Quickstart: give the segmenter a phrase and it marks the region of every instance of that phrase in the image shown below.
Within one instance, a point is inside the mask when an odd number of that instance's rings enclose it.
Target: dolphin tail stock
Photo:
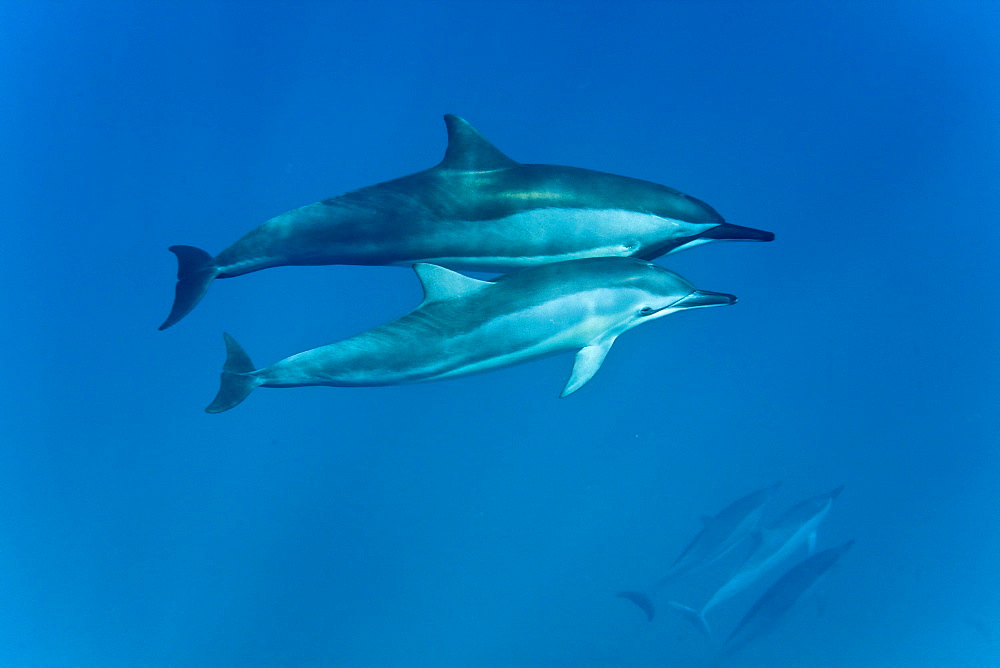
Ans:
[[[163,330],[175,324],[190,312],[200,301],[219,272],[213,261],[213,257],[206,252],[193,246],[175,245],[168,248],[178,259],[178,279],[175,289],[175,298],[169,315],[158,329]]]
[[[648,621],[652,621],[655,615],[655,608],[649,596],[642,592],[634,591],[625,591],[617,593],[616,597],[627,599],[633,603],[646,613]]]
[[[711,637],[711,630],[705,616],[705,610],[696,610],[675,601],[670,601],[667,603],[683,617],[707,636]]]
[[[211,413],[218,413],[226,411],[241,403],[253,390],[261,384],[261,380],[253,374],[255,370],[254,366],[247,354],[235,339],[226,333],[224,337],[227,355],[221,375],[220,388],[214,400],[204,411]]]

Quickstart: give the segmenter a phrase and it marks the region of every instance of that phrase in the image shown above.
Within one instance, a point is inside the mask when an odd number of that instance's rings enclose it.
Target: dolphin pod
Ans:
[[[443,160],[430,169],[303,206],[271,218],[214,256],[194,246],[170,246],[178,262],[174,304],[159,330],[174,326],[198,305],[215,279],[234,277],[277,266],[336,265],[412,266],[424,290],[424,299],[409,314],[346,339],[299,353],[258,369],[236,339],[225,333],[226,354],[217,395],[205,411],[226,412],[244,401],[254,389],[312,386],[360,387],[430,382],[502,368],[563,352],[576,351],[575,363],[560,396],[574,394],[595,376],[618,336],[632,328],[682,310],[735,304],[734,295],[703,290],[651,260],[691,247],[721,240],[772,241],[773,233],[729,223],[707,203],[669,187],[637,179],[573,167],[519,163],[505,155],[462,118],[445,115],[448,141]],[[841,489],[799,504],[766,530],[758,530],[766,506],[779,486],[775,484],[742,497],[711,518],[671,565],[666,575],[645,591],[619,592],[654,619],[653,594],[678,578],[714,563],[750,539],[754,544],[742,566],[698,611],[671,600],[670,604],[707,632],[706,611],[762,578],[803,544],[815,547],[815,531]],[[762,596],[726,642],[730,651],[766,631],[851,545],[816,554],[789,571]],[[483,271],[503,274],[491,280],[474,279],[457,271]]]
[[[723,583],[719,585],[699,610],[669,600],[668,604],[707,635],[712,636],[706,617],[707,612],[752,586],[762,582],[804,546],[811,556],[784,572],[755,602],[722,645],[722,657],[730,655],[757,638],[771,631],[795,604],[807,596],[814,588],[816,581],[828,571],[853,544],[851,540],[836,548],[815,552],[817,530],[843,489],[843,484],[828,492],[808,498],[794,505],[777,519],[763,528],[758,528],[764,508],[779,485],[774,485],[746,496],[730,505],[714,518],[705,518],[706,529],[714,523],[720,523],[715,539],[705,540],[700,533],[691,545],[701,542],[717,546],[710,549],[701,548],[707,558],[694,560],[691,566],[676,570],[680,573],[687,573],[710,564],[742,543],[749,543],[740,564]],[[640,591],[626,591],[616,595],[633,602],[645,613],[649,621],[653,620],[655,611],[652,594]],[[655,585],[653,591],[672,580],[679,558],[670,572]],[[690,545],[682,557],[692,549]]]
[[[646,260],[716,240],[772,241],[773,233],[729,224],[710,205],[671,188],[646,181],[584,169],[542,164],[521,164],[506,156],[462,118],[445,115],[449,142],[443,160],[431,169],[310,204],[269,219],[214,257],[197,247],[178,245],[169,247],[179,261],[174,303],[160,330],[176,324],[198,304],[215,278],[229,278],[277,266],[350,264],[409,266],[420,261],[458,270],[502,272],[564,260],[592,257],[635,257]]]
[[[752,550],[738,569],[709,599],[699,611],[671,600],[670,605],[708,635],[712,635],[706,617],[709,610],[756,583],[782,563],[803,545],[807,545],[810,554],[814,553],[818,527],[828,513],[834,501],[844,488],[840,486],[830,492],[809,498],[795,505],[777,520],[756,534]]]
[[[481,281],[432,264],[417,264],[414,268],[424,288],[425,299],[409,314],[356,336],[292,356],[257,370],[235,339],[226,335],[227,356],[217,397],[206,409],[209,413],[225,412],[239,403],[256,387],[284,388],[317,385],[349,387],[417,383],[467,375],[503,367],[565,351],[578,350],[573,370],[561,396],[575,392],[594,376],[617,337],[629,329],[680,310],[733,304],[735,296],[699,290],[675,273],[645,261],[632,258],[587,258],[543,265],[505,274],[494,281]]]
[[[651,622],[655,615],[654,594],[674,579],[705,567],[726,555],[756,530],[766,506],[775,491],[781,486],[779,482],[771,486],[751,493],[733,502],[714,516],[703,516],[701,530],[674,561],[666,574],[662,577],[647,591],[621,591],[617,596],[632,601],[646,613]]]

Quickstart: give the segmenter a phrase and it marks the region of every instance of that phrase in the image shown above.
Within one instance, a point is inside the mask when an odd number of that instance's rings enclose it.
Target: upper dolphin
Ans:
[[[218,395],[206,411],[213,413],[225,411],[240,403],[255,387],[344,386],[377,386],[432,381],[495,369],[565,351],[578,350],[572,374],[563,391],[563,397],[579,389],[597,372],[617,336],[634,327],[679,310],[731,304],[737,300],[731,295],[698,290],[684,279],[663,267],[632,258],[585,258],[513,271],[491,282],[478,280],[435,265],[414,265],[426,296],[414,312],[345,340],[294,355],[258,370],[236,341],[226,335],[227,354]]]
[[[229,278],[275,266],[344,264],[409,266],[420,261],[460,270],[506,272],[516,268],[586,257],[631,256],[649,260],[684,248],[716,240],[773,240],[773,233],[728,224],[711,206],[671,188],[636,179],[572,167],[518,163],[502,153],[468,123],[457,116],[445,115],[449,143],[443,160],[431,169],[310,204],[269,219],[214,257],[194,246],[170,246],[179,263],[174,307],[159,329],[171,327],[195,307],[215,278]]]

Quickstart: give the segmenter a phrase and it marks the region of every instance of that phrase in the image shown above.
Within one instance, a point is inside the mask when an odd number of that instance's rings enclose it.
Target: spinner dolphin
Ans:
[[[228,410],[244,400],[255,387],[283,388],[315,385],[338,386],[379,386],[440,380],[491,370],[562,352],[578,350],[572,374],[561,395],[566,396],[583,386],[598,370],[616,338],[629,329],[683,309],[733,304],[735,296],[699,290],[677,274],[652,263],[632,258],[587,258],[531,267],[506,274],[492,281],[481,281],[435,265],[418,263],[414,268],[424,288],[425,298],[415,310],[400,318],[353,337],[292,356],[257,370],[239,344],[226,334],[227,354],[218,395],[206,410],[212,414]]]
[[[198,304],[215,278],[230,278],[276,266],[349,264],[409,266],[420,261],[459,270],[506,272],[518,268],[580,258],[632,256],[646,260],[714,240],[773,240],[773,233],[729,224],[708,204],[668,187],[636,179],[572,167],[518,163],[503,154],[463,119],[447,114],[448,146],[443,160],[431,169],[301,207],[269,219],[214,257],[199,248],[181,245],[169,247],[178,259],[178,278],[172,310],[159,329],[164,329],[178,322]]]
[[[668,603],[707,635],[712,635],[707,620],[707,613],[722,602],[733,597],[762,579],[782,563],[802,545],[807,545],[811,555],[815,550],[817,529],[828,513],[834,501],[844,489],[840,486],[828,493],[809,498],[797,504],[765,529],[756,534],[754,547],[743,563],[727,581],[723,583],[700,609],[695,609],[673,601]]]
[[[768,588],[751,607],[726,641],[723,648],[723,656],[731,655],[749,643],[773,631],[791,610],[815,588],[817,583],[855,543],[851,540],[837,547],[819,552],[806,559],[790,569]]]
[[[649,621],[655,617],[655,607],[653,601],[656,592],[675,579],[704,567],[723,557],[751,535],[757,528],[766,506],[775,492],[780,486],[780,482],[758,490],[736,500],[714,516],[703,516],[701,530],[674,561],[667,573],[646,591],[621,591],[617,596],[632,601],[646,613]]]

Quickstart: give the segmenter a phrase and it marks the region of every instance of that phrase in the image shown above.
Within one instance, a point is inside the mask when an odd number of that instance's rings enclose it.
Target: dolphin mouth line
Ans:
[[[666,308],[675,308],[684,309],[716,306],[731,305],[737,302],[737,297],[731,294],[714,292],[703,290],[695,290],[674,302],[668,306],[653,312],[653,313],[664,310]]]
[[[700,239],[750,241],[759,241],[766,242],[773,241],[775,237],[774,233],[753,228],[736,225],[729,223],[723,223],[702,233],[696,237]]]

